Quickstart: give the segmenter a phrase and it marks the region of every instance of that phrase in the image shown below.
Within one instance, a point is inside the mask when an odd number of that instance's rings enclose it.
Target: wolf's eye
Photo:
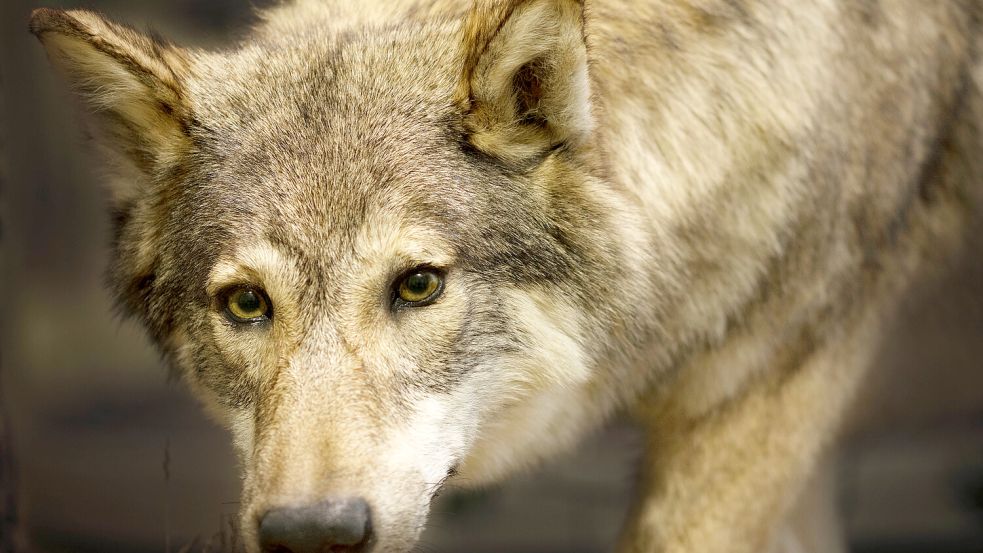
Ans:
[[[416,269],[405,274],[398,282],[396,287],[397,301],[406,306],[416,307],[426,305],[436,300],[443,290],[443,279],[441,273],[433,269],[426,268],[422,269]]]
[[[233,322],[243,324],[259,323],[271,319],[271,313],[270,304],[262,290],[254,287],[242,286],[231,289],[224,295],[225,311],[228,318]]]

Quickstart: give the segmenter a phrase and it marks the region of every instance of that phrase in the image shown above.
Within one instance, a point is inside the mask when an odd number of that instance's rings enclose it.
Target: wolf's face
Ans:
[[[125,309],[143,321],[172,365],[231,429],[245,469],[243,528],[252,547],[287,551],[406,550],[417,540],[434,494],[455,473],[471,484],[497,478],[536,457],[572,440],[597,415],[579,405],[587,395],[609,332],[628,327],[612,307],[632,285],[613,207],[606,204],[592,175],[591,122],[581,8],[577,2],[538,0],[472,10],[465,20],[339,32],[313,25],[289,36],[262,35],[235,52],[212,54],[182,50],[84,12],[36,11],[31,26],[92,108],[98,142],[115,168],[116,237],[112,281]],[[316,537],[296,538],[305,524],[319,528]]]

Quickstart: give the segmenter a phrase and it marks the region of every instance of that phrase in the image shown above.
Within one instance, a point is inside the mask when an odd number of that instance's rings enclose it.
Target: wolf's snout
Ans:
[[[361,498],[327,500],[309,506],[273,508],[266,512],[261,519],[259,530],[260,540],[264,553],[325,553],[329,552],[352,553],[363,551],[369,537],[370,525],[369,505]]]

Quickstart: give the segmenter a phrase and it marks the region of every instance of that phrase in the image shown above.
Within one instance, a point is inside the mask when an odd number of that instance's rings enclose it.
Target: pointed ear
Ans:
[[[82,98],[93,115],[91,120],[97,143],[109,156],[109,160],[121,173],[114,191],[117,200],[124,201],[139,193],[140,182],[147,183],[177,163],[188,148],[187,124],[190,117],[183,81],[188,69],[188,59],[184,51],[170,44],[109,21],[94,13],[80,10],[64,11],[42,8],[32,12],[30,29],[44,45],[52,62],[65,74],[72,87]]]
[[[584,25],[584,6],[582,0],[510,0],[493,2],[477,0],[463,25],[463,68],[455,99],[466,112],[465,124],[472,145],[484,152],[511,162],[528,161],[562,144],[577,144],[591,133],[592,123]]]

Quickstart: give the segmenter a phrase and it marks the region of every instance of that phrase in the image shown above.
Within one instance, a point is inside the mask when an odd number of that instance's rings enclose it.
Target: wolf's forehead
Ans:
[[[233,203],[233,211],[223,219],[234,228],[235,242],[261,240],[271,243],[290,256],[307,259],[309,265],[324,265],[325,271],[339,262],[346,263],[361,257],[394,259],[396,254],[407,255],[406,248],[418,249],[413,243],[414,238],[425,236],[432,242],[434,237],[451,237],[464,216],[462,212],[468,203],[457,178],[439,169],[425,172],[413,170],[397,171],[399,167],[359,171],[350,167],[345,171],[308,171],[301,167],[287,168],[274,164],[246,175],[244,170],[235,177],[210,186],[210,200],[201,204],[200,209],[211,211],[210,204]],[[417,262],[433,261],[423,257],[416,257]]]
[[[417,26],[344,33],[305,33],[298,36],[250,44],[237,51],[200,59],[198,77],[193,84],[192,96],[208,119],[247,132],[261,133],[273,131],[273,139],[281,139],[291,132],[310,145],[340,139],[344,144],[356,139],[404,139],[418,134],[413,121],[446,118],[456,82],[456,54],[454,48],[440,47],[450,30],[440,27]]]
[[[261,44],[206,63],[192,93],[200,114],[202,159],[207,160],[219,200],[240,198],[243,211],[260,210],[267,225],[277,235],[315,242],[353,236],[369,216],[381,211],[408,216],[446,212],[441,199],[458,180],[454,166],[459,166],[451,104],[453,60],[448,52],[429,49],[421,36],[397,30],[385,34],[348,37],[303,38],[295,43]]]

